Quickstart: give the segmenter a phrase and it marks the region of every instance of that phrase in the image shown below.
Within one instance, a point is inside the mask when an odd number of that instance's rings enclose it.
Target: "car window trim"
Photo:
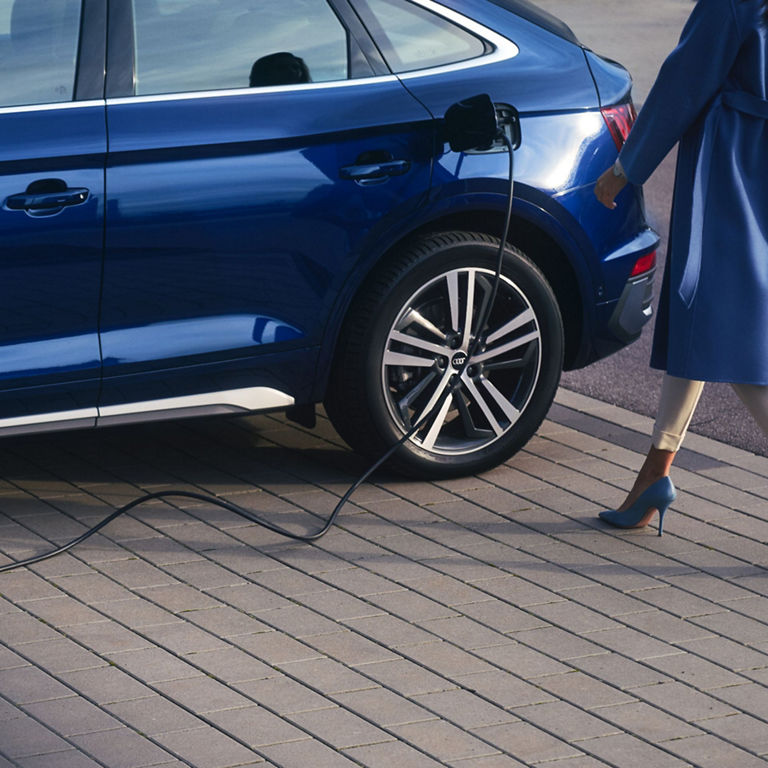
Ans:
[[[134,43],[133,0],[108,0],[106,67],[106,81],[105,94],[107,98],[113,96],[132,95],[135,89],[134,74],[135,62],[134,57],[135,41]]]
[[[83,0],[81,7],[81,18],[77,65],[75,74],[74,101],[79,102],[104,98],[105,85],[107,31],[107,8],[103,0]]]
[[[344,24],[351,38],[354,39],[366,60],[372,72],[374,77],[392,73],[377,45],[364,26],[349,0],[328,0]],[[360,75],[350,70],[350,79],[359,79]]]
[[[294,93],[306,91],[314,91],[334,88],[343,88],[389,82],[393,83],[400,82],[395,75],[390,75],[349,80],[337,81],[251,88],[245,87],[241,88],[206,91],[189,91],[160,94],[135,95],[131,96],[115,96],[107,98],[107,105],[143,103],[234,97],[252,98],[257,94],[270,94],[283,92]]]
[[[370,77],[379,74],[387,74],[389,71],[382,60],[372,62],[363,45],[367,42],[364,35],[359,34],[365,31],[360,29],[353,31],[350,24],[356,22],[355,13],[345,13],[342,4],[333,0],[327,0],[330,9],[336,16],[340,24],[344,28],[347,39],[346,47],[347,59],[347,79],[358,79]]]
[[[35,112],[60,110],[83,109],[98,107],[103,109],[105,102],[103,98],[79,101],[59,102],[47,102],[35,104],[23,105],[0,106],[0,114],[26,113]]]

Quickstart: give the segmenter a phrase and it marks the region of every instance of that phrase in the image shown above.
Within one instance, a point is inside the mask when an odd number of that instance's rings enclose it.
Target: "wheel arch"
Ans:
[[[507,241],[524,252],[542,272],[552,288],[559,305],[564,327],[565,339],[564,370],[579,367],[579,362],[588,354],[587,333],[589,318],[588,312],[586,267],[576,268],[577,259],[583,264],[584,259],[576,245],[554,216],[534,203],[520,198],[516,195]],[[334,319],[330,322],[323,343],[318,363],[314,401],[321,402],[324,398],[337,341],[345,320],[356,297],[374,271],[395,258],[399,250],[415,239],[442,231],[468,231],[498,237],[504,223],[504,209],[485,206],[476,208],[458,207],[442,207],[438,215],[421,222],[382,247],[380,253],[362,259],[337,308]]]
[[[515,209],[506,238],[509,244],[518,248],[541,270],[552,288],[559,305],[565,332],[565,353],[564,366],[567,370],[581,357],[587,318],[582,281],[563,244],[527,216],[523,210]],[[498,237],[504,223],[504,214],[498,211],[476,210],[445,216],[425,226],[419,234],[448,229],[476,232]],[[574,286],[580,286],[575,292]]]

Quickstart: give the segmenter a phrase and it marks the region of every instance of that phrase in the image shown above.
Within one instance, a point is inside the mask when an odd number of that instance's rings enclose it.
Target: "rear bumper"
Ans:
[[[638,275],[628,277],[637,261],[643,256],[657,250],[659,243],[657,232],[645,227],[640,233],[604,259],[605,279],[603,285],[609,299],[596,306],[592,336],[585,334],[585,343],[580,356],[567,369],[576,369],[613,354],[637,339],[653,314],[654,280],[656,269],[652,268]]]
[[[609,331],[621,341],[629,344],[640,336],[643,327],[652,317],[653,281],[655,268],[648,272],[628,280],[612,314],[608,325]]]
[[[659,244],[659,236],[653,229],[645,228],[634,238],[605,258],[605,265],[621,280],[627,279],[622,286],[621,281],[617,287],[621,287],[621,291],[608,316],[607,329],[610,335],[623,344],[627,344],[638,338],[644,325],[651,319],[655,268],[655,263],[646,271],[634,276],[630,274],[640,258],[656,251]],[[628,273],[631,277],[625,278]]]

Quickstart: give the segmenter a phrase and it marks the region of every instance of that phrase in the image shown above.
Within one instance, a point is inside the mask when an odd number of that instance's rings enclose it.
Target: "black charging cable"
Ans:
[[[500,240],[490,298],[486,303],[484,312],[477,325],[478,332],[469,349],[465,363],[461,370],[463,372],[471,363],[471,359],[475,354],[479,346],[484,343],[487,326],[500,284],[507,235],[510,229],[513,207],[514,185],[514,146],[502,127],[496,137],[502,140],[507,149],[509,158],[507,205],[502,233]]]
[[[187,491],[173,490],[154,492],[143,495],[117,509],[97,524],[91,527],[78,537],[59,547],[39,555],[0,566],[0,573],[38,563],[68,551],[92,536],[119,516],[144,503],[159,499],[184,498],[205,502],[236,514],[275,533],[291,539],[308,543],[318,540],[332,527],[341,510],[355,491],[380,467],[387,461],[398,448],[439,411],[450,392],[446,390],[432,409],[410,429],[379,459],[354,482],[340,499],[324,524],[315,532],[308,534],[298,534],[259,517],[249,510],[241,506],[212,495]]]
[[[70,542],[44,553],[0,566],[0,573],[35,564],[67,552],[96,533],[118,517],[144,503],[154,500],[175,498],[202,501],[229,511],[284,537],[303,542],[313,542],[324,536],[334,524],[340,512],[355,491],[409,439],[442,408],[446,398],[453,395],[451,388],[446,388],[432,409],[415,424],[368,469],[354,482],[340,499],[331,514],[318,530],[309,534],[298,534],[259,517],[249,510],[238,505],[208,494],[174,490],[149,493],[137,498],[117,509],[101,521]],[[464,365],[459,372],[459,377],[468,366],[479,345],[483,343],[486,329],[501,277],[506,240],[506,235],[510,228],[513,204],[514,181],[513,174],[513,145],[502,129],[497,137],[503,141],[509,153],[509,186],[507,206],[503,232],[499,246],[491,295],[477,324],[478,332],[470,348]]]

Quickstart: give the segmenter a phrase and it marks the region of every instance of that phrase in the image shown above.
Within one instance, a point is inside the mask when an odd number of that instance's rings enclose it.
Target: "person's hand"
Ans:
[[[607,208],[612,209],[616,208],[615,198],[628,183],[625,176],[616,176],[613,171],[613,168],[609,168],[598,179],[595,186],[595,194],[598,200]]]

